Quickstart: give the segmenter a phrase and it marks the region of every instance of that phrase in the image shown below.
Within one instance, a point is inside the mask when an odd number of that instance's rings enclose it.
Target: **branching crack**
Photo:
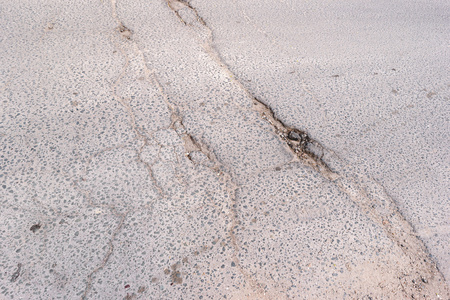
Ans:
[[[87,299],[87,296],[90,291],[92,287],[92,281],[95,274],[105,267],[114,250],[114,244],[113,244],[116,237],[121,230],[123,226],[125,220],[128,214],[128,211],[123,214],[121,214],[121,217],[118,225],[114,231],[108,244],[108,250],[102,261],[102,263],[91,272],[88,276],[85,290],[84,291],[82,296],[82,300]]]

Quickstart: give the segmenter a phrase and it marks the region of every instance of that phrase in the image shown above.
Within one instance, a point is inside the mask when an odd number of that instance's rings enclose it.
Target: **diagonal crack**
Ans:
[[[187,7],[188,8],[195,14],[197,20],[201,25],[206,26],[206,24],[202,17],[201,18],[197,11],[188,1],[184,0],[167,0],[167,3],[169,7],[176,15],[183,24],[188,25],[188,24],[179,13],[179,9],[180,10]]]
[[[268,122],[272,127],[274,132],[300,161],[316,170],[325,178],[331,181],[343,192],[364,212],[370,217],[372,221],[380,226],[386,234],[403,252],[410,260],[415,270],[415,274],[408,275],[414,283],[425,275],[434,279],[436,290],[441,290],[440,283],[444,280],[435,263],[430,260],[428,251],[423,243],[416,235],[412,227],[400,212],[394,200],[379,183],[370,177],[353,172],[349,172],[348,169],[352,170],[352,166],[347,166],[334,152],[326,148],[317,141],[311,138],[306,131],[287,126],[277,118],[271,108],[251,93],[231,70],[221,57],[219,52],[214,46],[214,37],[212,29],[199,14],[197,9],[185,0],[166,0],[168,6],[182,23],[190,27],[204,49],[229,77],[247,96],[253,103],[252,109],[259,114],[261,118]],[[179,11],[189,9],[197,20],[198,24],[194,24],[183,18]],[[238,252],[236,238],[231,228],[230,233]]]
[[[169,8],[174,12],[178,19],[184,24],[192,28],[194,25],[183,19],[179,12],[181,9],[189,9],[195,16],[201,26],[207,34],[205,35],[197,32],[203,48],[222,69],[240,88],[253,102],[253,110],[259,113],[261,118],[267,121],[272,127],[280,139],[287,145],[294,155],[317,170],[322,172],[326,172],[328,177],[337,177],[322,159],[322,156],[315,153],[311,148],[318,148],[323,154],[324,148],[319,142],[312,139],[307,132],[299,129],[287,126],[280,120],[275,115],[272,109],[262,101],[253,95],[243,84],[231,70],[229,66],[224,62],[219,53],[213,46],[213,31],[199,14],[196,8],[191,5],[188,1],[182,0],[166,0]]]

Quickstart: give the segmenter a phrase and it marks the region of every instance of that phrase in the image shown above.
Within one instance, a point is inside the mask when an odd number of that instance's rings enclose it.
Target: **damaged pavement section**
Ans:
[[[40,37],[24,43],[30,51],[20,50],[18,41],[25,33],[18,29],[9,36],[9,58],[2,57],[2,66],[16,64],[17,68],[2,74],[1,99],[4,111],[0,119],[1,156],[0,188],[5,192],[1,198],[0,257],[0,293],[4,298],[160,299],[195,298],[268,299],[349,297],[358,298],[392,295],[396,297],[448,297],[448,288],[423,246],[381,186],[354,171],[304,131],[286,126],[263,101],[253,96],[227,67],[214,47],[213,33],[194,6],[187,2],[132,2],[111,0],[80,5],[60,4],[55,9],[35,15],[35,26],[26,29]],[[26,9],[20,6],[7,12],[5,18],[20,20]]]

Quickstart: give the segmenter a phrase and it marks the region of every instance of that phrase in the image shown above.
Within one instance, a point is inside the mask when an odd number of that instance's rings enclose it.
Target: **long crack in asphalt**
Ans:
[[[210,56],[234,82],[238,86],[246,93],[253,103],[253,110],[259,113],[260,117],[271,125],[275,133],[298,159],[319,172],[322,176],[331,181],[377,224],[384,230],[389,238],[410,258],[415,270],[415,274],[405,274],[405,278],[410,278],[409,282],[417,282],[426,276],[433,279],[436,285],[444,281],[443,276],[431,259],[428,251],[422,241],[418,238],[413,229],[400,212],[395,202],[379,183],[365,175],[354,172],[344,173],[343,168],[349,169],[345,164],[334,152],[327,149],[318,142],[310,137],[306,131],[287,126],[275,116],[273,109],[256,97],[252,93],[239,79],[221,57],[220,52],[215,48],[213,31],[198,11],[190,2],[181,0],[167,0],[167,5],[181,22],[192,29],[195,37]],[[367,184],[378,192],[369,194]],[[191,16],[185,19],[184,15]],[[412,285],[413,290],[416,285]]]

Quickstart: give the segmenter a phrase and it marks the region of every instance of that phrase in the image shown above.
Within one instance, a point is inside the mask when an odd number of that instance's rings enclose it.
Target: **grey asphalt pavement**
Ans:
[[[295,0],[245,1],[167,0],[147,1],[105,0],[69,2],[2,1],[0,10],[0,299],[450,299],[449,117],[450,7],[449,1],[373,1]]]

